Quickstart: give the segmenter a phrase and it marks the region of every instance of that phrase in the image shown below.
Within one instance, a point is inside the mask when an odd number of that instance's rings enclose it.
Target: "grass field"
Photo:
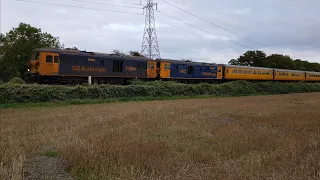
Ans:
[[[6,109],[0,109],[0,175],[17,179],[22,178],[26,161],[36,155],[61,158],[65,163],[66,170],[74,177],[80,179],[231,179],[320,179],[320,93],[306,93],[302,94],[244,97],[233,97],[145,102],[130,102],[111,104],[81,105],[60,107]]]

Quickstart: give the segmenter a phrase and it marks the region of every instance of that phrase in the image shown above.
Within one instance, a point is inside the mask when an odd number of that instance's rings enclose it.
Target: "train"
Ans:
[[[89,52],[76,50],[67,50],[47,48],[39,48],[34,50],[33,55],[29,63],[29,69],[24,76],[24,80],[29,83],[50,84],[81,84],[88,83],[88,78],[94,84],[115,84],[122,85],[129,84],[131,80],[136,79],[145,81],[162,80],[178,81],[184,83],[200,83],[204,82],[211,83],[221,83],[229,81],[241,80],[254,81],[270,81],[293,82],[303,81],[312,82],[320,82],[320,72],[301,71],[295,70],[267,68],[261,67],[244,66],[198,62],[164,59],[153,60],[145,57],[131,56],[125,56],[114,54],[109,54],[93,52]]]

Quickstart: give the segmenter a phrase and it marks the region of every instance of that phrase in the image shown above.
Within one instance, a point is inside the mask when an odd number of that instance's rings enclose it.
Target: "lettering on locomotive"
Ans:
[[[72,71],[83,72],[97,72],[102,73],[107,71],[106,68],[94,67],[78,66],[72,66]]]
[[[180,73],[186,74],[186,70],[184,69],[180,69],[179,72]]]
[[[136,67],[126,66],[126,71],[136,71]]]
[[[202,75],[205,76],[216,76],[216,73],[208,72],[202,72]]]
[[[93,58],[88,58],[88,61],[91,62],[95,62],[95,59]]]

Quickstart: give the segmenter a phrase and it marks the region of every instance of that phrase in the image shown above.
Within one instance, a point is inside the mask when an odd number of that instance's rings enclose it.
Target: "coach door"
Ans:
[[[170,63],[168,62],[161,62],[161,69],[160,67],[161,71],[160,72],[161,78],[170,78]]]
[[[157,66],[157,62],[155,61],[148,61],[147,68],[147,77],[150,78],[156,78],[157,74],[156,67]]]
[[[53,53],[53,75],[58,75],[59,69],[59,60],[60,62],[59,58],[59,54],[55,53]]]
[[[222,66],[218,66],[217,69],[217,79],[222,79],[223,77],[223,67]]]

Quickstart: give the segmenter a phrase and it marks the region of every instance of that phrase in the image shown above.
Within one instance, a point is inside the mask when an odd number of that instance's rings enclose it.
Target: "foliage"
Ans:
[[[131,51],[130,50],[129,55],[132,56],[145,57],[137,51]]]
[[[126,56],[128,55],[119,50],[114,50],[110,53],[115,54],[121,56]]]
[[[8,83],[15,84],[26,84],[26,83],[23,79],[16,77],[12,78]]]
[[[210,84],[196,84],[198,85],[183,84],[171,82],[164,82],[159,81],[137,85],[122,86],[106,85],[78,86],[65,86],[33,85],[25,85],[8,83],[0,86],[0,104],[15,103],[23,103],[52,102],[72,100],[101,99],[148,97],[165,97],[165,98],[177,96],[197,96],[202,95],[225,96],[233,96],[259,94],[282,94],[291,93],[314,92],[320,92],[320,83],[286,83],[264,82],[252,83],[244,81],[237,81],[218,85]]]
[[[228,64],[235,65],[253,66],[260,67],[276,68],[283,69],[301,70],[306,71],[313,71],[320,72],[320,64],[318,63],[311,63],[307,61],[303,61],[299,59],[293,60],[290,56],[286,55],[278,54],[272,54],[268,56],[262,51],[247,51],[247,52],[240,56],[239,58],[235,59],[231,59]]]
[[[262,51],[247,51],[247,52],[240,56],[237,60],[233,59],[228,64],[237,65],[253,66],[262,67],[264,64],[264,62],[266,58],[266,54]]]
[[[37,48],[47,47],[48,48],[62,48],[58,38],[51,35],[45,32],[42,32],[41,29],[35,28],[28,24],[20,23],[18,27],[14,28],[4,35],[2,33],[0,36],[0,77],[2,77],[2,80],[7,81],[14,77],[21,77],[28,67],[28,62],[32,55],[32,51]]]

